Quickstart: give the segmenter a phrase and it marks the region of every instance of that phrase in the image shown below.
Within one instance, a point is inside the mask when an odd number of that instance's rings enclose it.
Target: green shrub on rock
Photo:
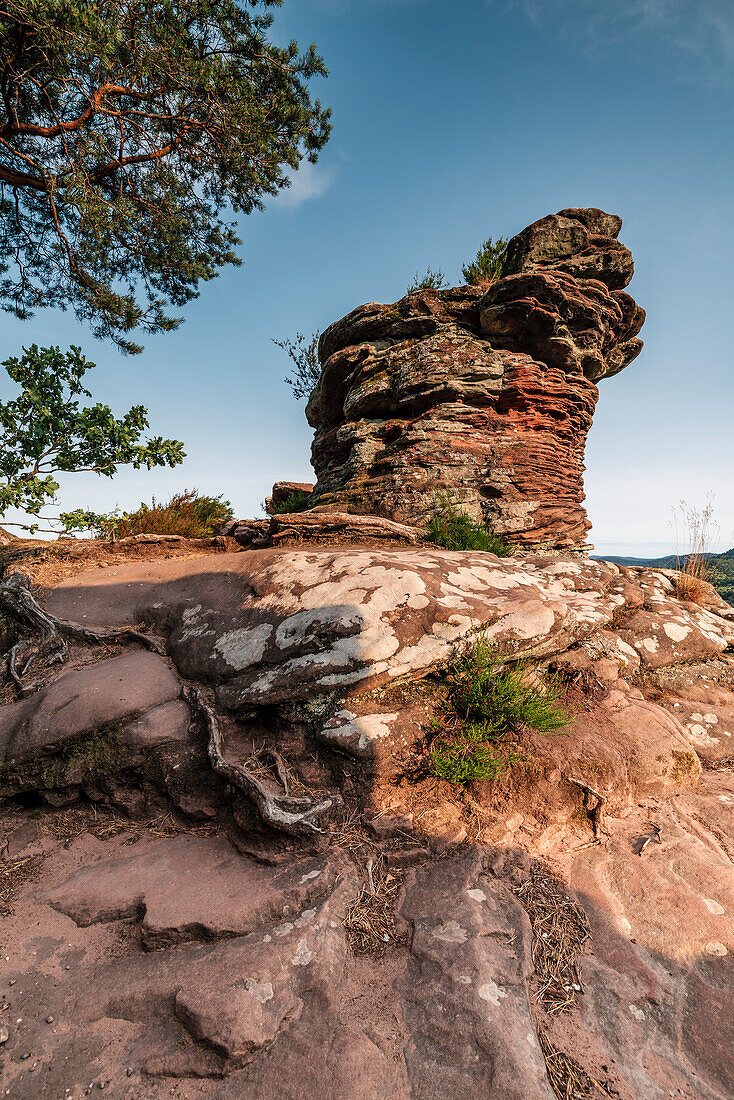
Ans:
[[[475,550],[489,552],[501,557],[511,556],[512,548],[501,535],[494,533],[484,525],[474,520],[465,512],[457,508],[446,498],[439,498],[435,512],[430,519],[425,532],[427,540],[449,550]]]
[[[530,672],[527,662],[503,663],[485,634],[480,634],[470,648],[450,665],[447,675],[448,699],[446,712],[430,748],[430,774],[456,785],[464,785],[473,781],[495,779],[523,758],[507,739],[525,727],[545,735],[561,730],[570,723],[572,715],[563,699],[564,688],[560,676]]]
[[[462,267],[462,274],[467,284],[472,285],[487,281],[493,282],[503,277],[506,258],[506,251],[509,241],[501,236],[495,242],[490,236],[480,247],[473,261]]]

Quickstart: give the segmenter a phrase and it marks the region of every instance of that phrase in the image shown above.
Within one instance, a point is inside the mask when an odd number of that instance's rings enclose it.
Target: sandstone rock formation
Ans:
[[[583,453],[598,394],[597,381],[618,373],[638,355],[644,312],[623,289],[634,274],[631,254],[617,239],[622,219],[593,209],[568,209],[538,221],[510,240],[504,277],[490,284],[411,292],[394,305],[365,304],[328,328],[320,338],[322,377],[308,405],[307,416],[315,431],[312,459],[318,480],[312,497],[315,505],[350,512],[373,513],[404,523],[422,525],[442,494],[522,547],[569,548],[583,546],[589,525],[583,506]]]
[[[122,650],[71,638],[66,664],[35,668],[0,706],[0,1067],[4,1087],[19,1100],[104,1089],[124,1099],[444,1100],[446,1096],[523,1100],[598,1094],[626,1100],[729,1100],[734,1093],[734,919],[734,612],[710,590],[703,606],[678,600],[669,572],[593,561],[576,555],[522,554],[510,559],[416,546],[313,545],[169,558],[103,566],[48,582],[42,601],[49,614],[116,631],[137,628]],[[517,765],[505,778],[459,790],[425,775],[427,747],[444,704],[442,667],[480,626],[501,650],[563,674],[573,712],[572,726],[554,737],[516,730]],[[309,827],[295,828],[287,812],[301,806]],[[166,655],[142,648],[151,630]]]
[[[265,511],[271,515],[276,514],[283,505],[293,498],[299,498],[303,500],[303,506],[307,507],[314,487],[312,483],[304,483],[288,481],[275,482],[270,496],[265,499]]]

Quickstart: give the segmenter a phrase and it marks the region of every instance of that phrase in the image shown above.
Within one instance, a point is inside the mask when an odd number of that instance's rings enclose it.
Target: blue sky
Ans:
[[[624,217],[621,239],[634,251],[637,272],[629,290],[647,311],[644,352],[626,372],[600,385],[600,400],[587,451],[587,506],[598,552],[660,554],[672,547],[671,508],[682,498],[698,506],[713,492],[724,544],[734,545],[731,315],[734,214],[733,210],[734,4],[729,0],[287,0],[276,15],[275,36],[316,43],[331,72],[313,90],[333,109],[333,135],[317,166],[301,170],[290,190],[241,223],[243,267],[224,271],[186,310],[186,321],[177,332],[147,339],[143,355],[125,358],[63,314],[46,312],[25,323],[0,315],[0,337],[7,356],[29,343],[77,343],[98,365],[89,388],[120,412],[137,401],[148,405],[153,431],[185,440],[188,458],[176,471],[123,472],[112,482],[83,475],[63,482],[62,506],[104,509],[167,495],[184,486],[228,496],[241,516],[253,515],[275,479],[310,480],[310,428],[282,380],[289,363],[270,341],[323,327],[364,301],[398,299],[416,272],[439,265],[453,283],[486,235],[511,235],[538,218],[567,206],[596,205]]]

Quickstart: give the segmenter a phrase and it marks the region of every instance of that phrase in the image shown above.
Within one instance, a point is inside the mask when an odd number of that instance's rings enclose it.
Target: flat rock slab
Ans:
[[[158,842],[140,841],[127,855],[82,867],[59,885],[46,892],[42,899],[83,926],[138,916],[142,918],[142,941],[147,948],[155,948],[193,939],[218,939],[244,935],[268,922],[284,920],[316,898],[324,896],[333,884],[335,865],[331,860],[300,860],[276,870],[242,856],[224,839],[183,836]],[[287,923],[282,927],[291,932],[294,925]]]
[[[161,656],[139,650],[77,670],[65,672],[48,686],[26,699],[0,709],[0,761],[26,761],[58,748],[66,742],[102,729],[111,730],[128,725],[143,716],[179,699],[181,688],[177,675]],[[140,730],[142,738],[160,738],[162,719],[172,740],[180,736],[183,710],[169,707],[166,714]]]
[[[401,912],[412,928],[411,963],[401,991],[405,1019],[411,1036],[404,1052],[413,1096],[426,1100],[479,1096],[501,1100],[553,1100],[531,1014],[528,985],[532,970],[529,921],[511,892],[484,874],[481,850],[474,849],[462,856],[410,872]]]
[[[734,621],[714,611],[676,598],[674,584],[669,571],[661,572],[650,569],[631,569],[624,571],[638,582],[644,598],[644,606],[627,618],[620,633],[624,640],[636,650],[644,667],[653,669],[670,666],[683,662],[714,656],[734,645]]]
[[[168,635],[169,653],[185,677],[218,684],[218,703],[234,711],[260,704],[302,700],[321,693],[376,686],[396,677],[424,674],[444,662],[463,639],[482,626],[497,645],[521,654],[545,655],[560,652],[608,623],[623,597],[607,590],[620,573],[616,566],[577,558],[542,557],[500,559],[489,553],[431,550],[269,550],[116,570],[113,578],[88,573],[49,592],[48,605],[55,614],[74,618],[84,608],[88,623],[122,624],[145,618]]]
[[[674,1089],[674,1095],[717,1099],[734,1095],[734,877],[725,834],[733,835],[734,801],[722,802],[713,794],[715,824],[707,826],[704,806],[707,794],[695,792],[647,812],[660,829],[661,841],[648,844],[640,856],[640,841],[651,834],[650,822],[642,810],[614,823],[604,847],[590,848],[564,858],[568,878],[591,923],[594,954],[583,959],[584,996],[579,998],[581,1013],[566,1030],[565,1049],[580,1052],[597,1043],[601,1061],[623,1067],[623,1076],[635,1100],[652,1100]]]

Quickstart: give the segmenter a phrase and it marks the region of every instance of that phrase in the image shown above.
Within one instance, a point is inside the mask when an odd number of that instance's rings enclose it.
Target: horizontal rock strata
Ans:
[[[632,255],[617,239],[622,220],[597,210],[565,210],[536,222],[509,242],[505,275],[492,284],[411,292],[394,305],[366,304],[331,326],[321,336],[322,377],[309,402],[306,414],[315,430],[312,459],[318,479],[312,498],[316,504],[350,512],[373,513],[404,523],[423,525],[442,495],[520,545],[564,548],[584,545],[589,525],[583,506],[583,453],[598,394],[597,381],[618,373],[634,359],[643,345],[637,337],[645,314],[624,290],[633,273]]]

